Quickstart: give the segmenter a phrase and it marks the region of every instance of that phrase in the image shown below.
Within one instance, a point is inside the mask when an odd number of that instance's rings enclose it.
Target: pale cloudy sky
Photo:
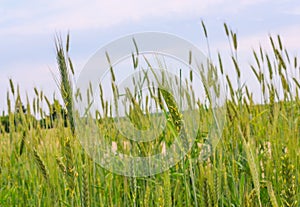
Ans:
[[[113,0],[109,1],[97,0],[86,1],[80,0],[65,0],[39,1],[29,0],[25,1],[17,0],[0,0],[0,111],[6,108],[6,92],[9,88],[9,78],[12,78],[15,83],[20,85],[21,92],[31,95],[35,86],[50,97],[57,88],[51,73],[57,71],[56,65],[54,41],[55,34],[61,34],[63,38],[69,30],[71,37],[71,56],[78,75],[87,60],[102,46],[114,40],[127,34],[146,31],[158,31],[172,33],[192,42],[207,54],[204,38],[200,22],[204,20],[207,27],[213,56],[218,51],[222,52],[224,56],[228,55],[228,45],[223,26],[224,21],[237,33],[239,42],[239,49],[241,60],[245,66],[252,61],[251,50],[261,44],[268,49],[268,34],[280,34],[286,47],[295,55],[300,52],[300,2],[296,0],[171,0]],[[248,74],[246,70],[243,78],[247,81]]]

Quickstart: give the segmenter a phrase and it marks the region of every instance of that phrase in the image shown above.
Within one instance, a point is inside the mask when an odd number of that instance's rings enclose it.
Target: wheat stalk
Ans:
[[[169,207],[173,206],[172,205],[171,190],[170,175],[169,171],[168,170],[164,172],[164,177],[163,175],[164,181],[164,195],[165,201],[164,206]]]
[[[239,129],[240,135],[242,136],[243,142],[243,146],[246,153],[246,156],[249,164],[250,170],[252,177],[255,188],[255,189],[257,196],[259,204],[260,207],[262,207],[262,205],[260,197],[260,184],[259,175],[254,159],[252,151],[250,148],[249,143],[248,144],[240,128]]]
[[[82,165],[82,182],[83,190],[82,188],[83,194],[83,206],[85,207],[89,207],[90,205],[90,200],[89,189],[89,185],[88,176],[85,168],[86,168],[85,164],[83,167]]]

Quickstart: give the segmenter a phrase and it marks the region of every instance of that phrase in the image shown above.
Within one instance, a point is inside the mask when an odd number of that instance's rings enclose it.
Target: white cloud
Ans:
[[[289,9],[284,11],[284,13],[288,14],[293,15],[299,16],[300,14],[300,6],[295,6],[297,7],[293,7]]]
[[[162,1],[158,0],[121,0],[101,1],[93,0],[89,1],[77,0],[73,0],[57,1],[59,0],[34,2],[29,0],[23,6],[13,7],[15,6],[6,7],[3,3],[0,9],[0,34],[2,41],[6,41],[5,37],[9,35],[17,35],[21,37],[25,34],[52,34],[56,31],[70,29],[71,31],[78,30],[102,29],[127,23],[143,22],[145,20],[155,20],[166,19],[177,20],[208,17],[227,16],[223,14],[240,14],[245,9],[250,6],[259,6],[267,2],[275,3],[274,1],[266,0],[192,0],[185,1],[181,0],[166,0]],[[32,87],[36,85],[46,90],[53,91],[55,85],[47,66],[43,63],[22,63],[10,66],[9,68],[15,68],[15,70],[10,72],[6,77],[0,76],[0,94],[5,94],[8,83],[8,77],[12,77],[15,81],[20,83],[22,87],[32,90]],[[251,58],[251,49],[258,46],[260,42],[265,50],[269,46],[268,33],[254,31],[247,36],[238,37],[239,52],[249,59]],[[299,51],[300,45],[298,34],[300,34],[300,25],[278,28],[270,33],[275,35],[278,33],[282,35],[283,42],[288,49],[292,51]],[[228,42],[216,43],[212,41],[213,49],[224,50],[228,50]],[[293,10],[289,10],[289,14],[300,14],[300,8],[295,6]],[[31,78],[24,79],[24,73]],[[254,13],[252,18],[264,18],[262,17],[256,17]],[[50,67],[55,71],[57,66]],[[280,0],[275,0],[275,2],[280,2]],[[224,32],[221,27],[220,32]],[[74,67],[80,69],[83,67]],[[3,96],[1,100],[5,100]],[[85,63],[85,60],[80,61]]]
[[[49,3],[40,3],[37,5],[29,2],[25,8],[9,9],[2,9],[2,20],[0,20],[0,24],[11,21],[13,24],[1,27],[0,32],[3,34],[30,33],[28,34],[51,32],[63,29],[77,30],[82,29],[104,28],[127,22],[131,22],[140,21],[145,19],[158,18],[170,18],[174,19],[178,18],[201,17],[217,13],[238,11],[250,5],[257,4],[268,0],[256,0],[252,1],[248,0],[237,1],[233,0],[229,1],[221,0],[202,0],[204,1],[194,0],[185,1],[179,0],[164,0],[166,1],[154,0],[141,1],[139,0],[129,0],[125,1],[121,0],[101,1],[84,1],[80,0],[70,1],[60,1],[56,0]]]

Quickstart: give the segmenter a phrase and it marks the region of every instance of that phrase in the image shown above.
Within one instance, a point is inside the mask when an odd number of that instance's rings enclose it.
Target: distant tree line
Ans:
[[[30,128],[35,128],[39,127],[44,129],[48,129],[53,128],[60,124],[62,124],[66,128],[68,124],[67,119],[67,112],[65,108],[61,105],[59,103],[56,99],[52,105],[50,105],[49,111],[49,115],[48,115],[41,119],[36,119],[32,114],[28,114],[26,108],[22,103],[19,108],[17,106],[15,112],[8,115],[4,115],[0,116],[0,133],[4,132],[9,133],[12,128],[16,131],[21,127],[27,126],[30,130]],[[13,124],[13,127],[9,125]]]

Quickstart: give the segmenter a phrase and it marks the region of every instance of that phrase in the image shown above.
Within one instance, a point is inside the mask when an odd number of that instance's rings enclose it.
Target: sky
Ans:
[[[266,50],[270,49],[268,36],[280,34],[287,49],[294,55],[299,55],[300,43],[299,37],[300,31],[300,2],[296,0],[174,0],[155,0],[113,0],[109,1],[97,0],[85,1],[81,0],[23,1],[0,0],[0,111],[6,110],[6,94],[9,89],[9,80],[11,77],[15,85],[19,84],[23,98],[27,93],[30,98],[34,95],[34,87],[44,92],[47,96],[52,97],[54,92],[59,97],[58,89],[53,76],[58,76],[55,52],[55,36],[60,34],[64,40],[67,33],[70,32],[70,55],[72,59],[77,77],[87,61],[98,49],[112,41],[125,35],[140,32],[148,31],[167,32],[183,38],[196,45],[204,54],[208,54],[206,43],[200,21],[205,21],[208,33],[210,47],[213,58],[220,52],[225,59],[229,57],[229,48],[223,25],[225,21],[233,31],[237,33],[238,41],[239,62],[246,68],[242,72],[243,80],[251,83],[249,63],[253,62],[252,49],[262,45]],[[232,66],[228,65],[227,73],[231,73]]]

